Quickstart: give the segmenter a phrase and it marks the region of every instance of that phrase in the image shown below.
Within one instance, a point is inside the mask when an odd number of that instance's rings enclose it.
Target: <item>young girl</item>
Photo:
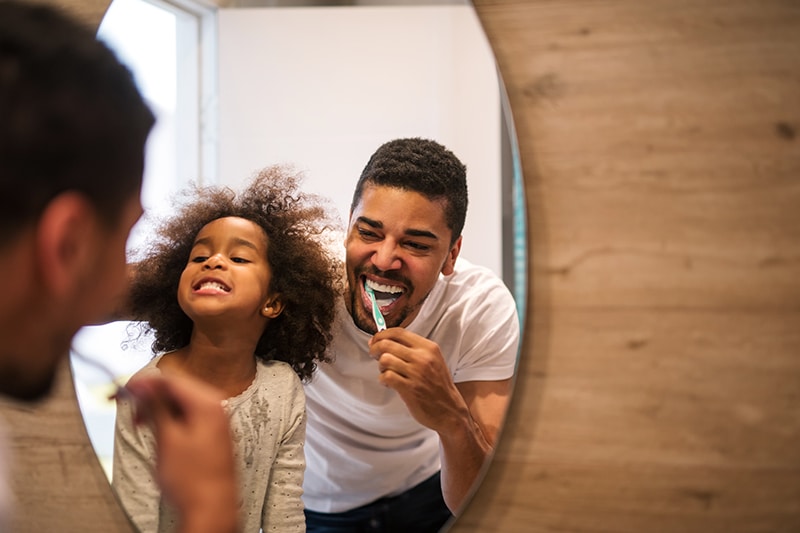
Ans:
[[[305,531],[301,494],[304,468],[305,398],[301,381],[310,378],[318,361],[324,361],[340,278],[338,266],[319,237],[329,227],[325,209],[312,196],[297,192],[298,178],[279,167],[270,167],[260,173],[240,196],[225,188],[199,188],[191,192],[192,199],[158,229],[158,237],[136,268],[130,295],[130,309],[133,319],[142,321],[143,330],[154,332],[153,352],[158,355],[137,374],[191,374],[221,389],[228,399],[223,404],[229,413],[240,477],[241,497],[240,517],[243,532]],[[158,491],[154,437],[148,426],[138,425],[132,404],[123,398],[118,399],[112,482],[126,511],[142,533],[175,530],[176,514]]]

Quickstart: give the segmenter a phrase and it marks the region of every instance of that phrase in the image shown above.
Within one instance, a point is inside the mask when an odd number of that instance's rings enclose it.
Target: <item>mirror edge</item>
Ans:
[[[515,111],[523,107],[517,101],[518,96],[513,92],[514,86],[510,83],[508,61],[498,46],[498,37],[493,25],[502,6],[493,6],[482,0],[470,0],[494,54],[509,135],[520,180],[526,251],[524,279],[526,284],[524,301],[521,306],[521,340],[511,399],[493,455],[486,463],[458,517],[451,521],[445,529],[449,533],[464,533],[468,531],[486,531],[485,526],[492,523],[491,514],[497,509],[496,495],[500,486],[506,487],[518,484],[519,472],[512,463],[505,460],[515,453],[515,444],[523,434],[530,436],[534,432],[535,422],[542,391],[542,378],[546,364],[546,339],[545,314],[536,311],[547,306],[547,289],[536,282],[533,265],[533,256],[540,257],[545,247],[546,232],[541,231],[540,209],[536,205],[534,182],[535,173],[525,165],[525,154],[530,142],[524,131],[524,125]],[[537,322],[537,334],[533,336],[534,318]],[[529,356],[536,351],[536,360]]]

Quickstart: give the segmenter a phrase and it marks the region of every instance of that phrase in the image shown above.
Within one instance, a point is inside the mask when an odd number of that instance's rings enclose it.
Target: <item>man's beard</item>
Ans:
[[[11,369],[3,368],[0,372],[3,376],[0,380],[0,393],[13,399],[28,402],[37,402],[48,396],[52,390],[55,379],[56,369],[54,368],[44,375],[38,375],[35,380],[21,376],[17,369]]]
[[[377,272],[373,269],[360,269],[354,272],[349,289],[349,295],[350,313],[351,317],[358,328],[367,333],[374,334],[377,332],[377,327],[370,309],[365,309],[364,305],[360,296],[360,292],[364,287],[353,286],[353,283],[358,284],[362,278],[364,274],[369,273],[387,280],[397,281],[404,285],[407,289],[401,296],[409,296],[413,294],[415,286],[406,279],[401,279],[395,276],[388,275],[382,272]],[[389,317],[384,317],[388,328],[400,326],[414,311],[420,308],[428,295],[417,304],[416,308],[411,308],[407,305],[401,308],[393,309]]]

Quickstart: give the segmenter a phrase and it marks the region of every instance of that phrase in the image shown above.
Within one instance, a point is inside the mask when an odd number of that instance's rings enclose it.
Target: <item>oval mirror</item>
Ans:
[[[306,3],[268,1],[212,8],[186,0],[113,0],[98,32],[131,67],[144,94],[160,118],[149,142],[143,201],[148,214],[163,214],[171,194],[192,182],[240,186],[256,170],[272,163],[290,163],[305,174],[304,188],[330,198],[345,222],[355,181],[374,150],[385,141],[400,137],[427,137],[446,145],[466,164],[470,199],[461,256],[491,269],[504,280],[517,301],[520,322],[524,313],[526,270],[525,233],[521,181],[512,126],[489,43],[469,2],[368,2]],[[149,343],[126,344],[128,323],[117,322],[83,329],[75,339],[72,366],[80,405],[95,452],[110,479],[115,414],[108,373],[87,360],[97,361],[123,380],[150,360]],[[131,235],[131,248],[147,239],[147,220],[143,220]]]

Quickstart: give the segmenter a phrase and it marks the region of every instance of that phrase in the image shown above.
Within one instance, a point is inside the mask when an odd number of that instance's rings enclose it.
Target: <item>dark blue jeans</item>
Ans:
[[[361,507],[341,513],[321,513],[305,509],[307,533],[418,533],[437,533],[452,516],[444,502],[441,490],[440,474],[438,473],[405,492],[393,497],[386,497]]]

